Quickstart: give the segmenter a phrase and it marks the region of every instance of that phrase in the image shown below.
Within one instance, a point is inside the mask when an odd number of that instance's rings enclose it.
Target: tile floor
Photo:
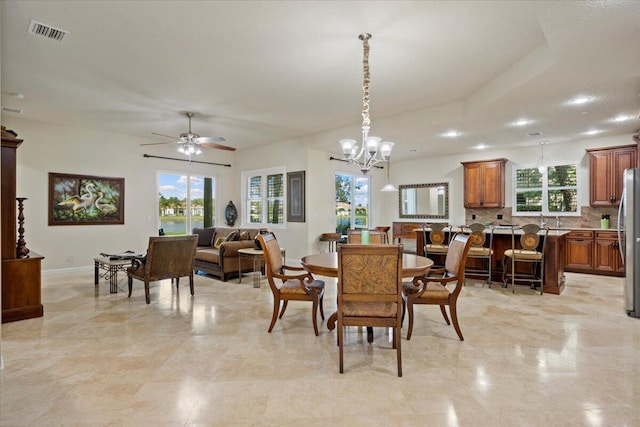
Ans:
[[[348,329],[344,374],[339,374],[335,331],[329,332],[323,322],[319,338],[312,333],[309,304],[292,302],[272,333],[267,334],[272,301],[268,285],[253,289],[251,280],[223,282],[198,275],[193,299],[184,280],[178,293],[167,280],[152,285],[151,305],[145,305],[142,283],[136,283],[131,300],[124,293],[110,294],[108,283],[94,287],[92,269],[71,274],[47,273],[43,276],[44,318],[2,324],[2,357],[0,422],[1,426],[218,426],[314,426],[337,425],[360,426],[420,425],[445,426],[640,426],[640,319],[628,318],[622,307],[622,279],[567,273],[567,285],[563,295],[538,295],[523,285],[515,294],[496,285],[490,289],[470,282],[459,300],[460,323],[466,341],[459,341],[452,327],[446,326],[437,307],[418,306],[412,341],[402,340],[404,377],[396,376],[395,355],[383,330],[376,329],[374,345],[366,344],[366,332],[353,328]],[[326,314],[335,310],[335,281],[327,279]]]

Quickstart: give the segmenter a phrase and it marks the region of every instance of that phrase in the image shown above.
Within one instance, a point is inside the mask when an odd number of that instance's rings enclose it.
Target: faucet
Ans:
[[[544,217],[542,213],[540,215],[540,220],[541,228],[542,228],[546,227],[547,223],[547,219]]]
[[[556,217],[556,226],[557,228],[561,228],[562,224],[561,220],[558,214]]]

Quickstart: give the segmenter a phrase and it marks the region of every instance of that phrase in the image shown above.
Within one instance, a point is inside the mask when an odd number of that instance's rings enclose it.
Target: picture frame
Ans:
[[[94,176],[49,172],[48,177],[48,225],[52,226],[59,225],[103,225],[124,224],[125,182],[124,178]]]
[[[305,195],[305,171],[299,171],[287,173],[287,222],[305,222],[305,206],[306,202]]]

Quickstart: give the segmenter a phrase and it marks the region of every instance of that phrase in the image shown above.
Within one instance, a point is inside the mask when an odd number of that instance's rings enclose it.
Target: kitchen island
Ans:
[[[553,229],[549,231],[545,250],[544,293],[561,294],[564,288],[565,278],[564,270],[566,258],[566,236],[571,231],[560,229]],[[493,231],[493,249],[494,253],[492,259],[492,281],[494,285],[502,286],[502,259],[505,250],[512,248],[512,234],[511,227],[495,227]],[[417,255],[424,256],[424,244],[430,243],[428,236],[430,229],[426,227],[426,231],[420,228],[415,230]],[[484,260],[474,259],[468,259],[467,266],[471,268],[483,268]],[[530,267],[529,265],[518,265],[515,272],[527,272]],[[447,231],[455,233],[461,230],[457,227],[446,227]],[[516,230],[515,242],[516,248],[520,248],[519,236]],[[434,260],[436,264],[442,264],[444,260]],[[471,273],[468,277],[474,277]],[[489,228],[485,232],[490,232]]]

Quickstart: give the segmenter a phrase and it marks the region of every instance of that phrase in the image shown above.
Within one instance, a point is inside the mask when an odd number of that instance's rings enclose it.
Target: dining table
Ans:
[[[301,259],[302,267],[309,273],[327,277],[338,277],[338,253],[333,252],[325,253],[307,255]],[[433,265],[433,261],[429,258],[413,254],[403,253],[402,266],[402,278],[411,278],[423,276],[427,274]],[[327,326],[329,330],[334,330],[337,319],[337,313],[333,313],[327,320]],[[370,328],[368,328],[368,341],[372,343],[372,333]]]

